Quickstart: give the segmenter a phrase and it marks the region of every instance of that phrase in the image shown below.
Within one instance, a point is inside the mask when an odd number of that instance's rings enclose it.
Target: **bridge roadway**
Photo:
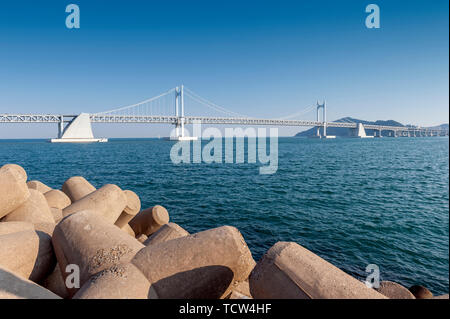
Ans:
[[[315,127],[323,127],[325,122],[316,121],[294,120],[270,119],[250,118],[228,117],[213,117],[191,116],[184,116],[184,124],[192,124],[196,121],[206,124],[250,125],[296,126]],[[170,124],[174,125],[179,124],[182,118],[177,116],[135,115],[113,115],[91,114],[90,117],[92,123],[155,123]],[[37,114],[0,114],[0,123],[68,123],[78,115]],[[368,124],[364,124],[364,129],[384,130],[410,132],[417,132],[419,131],[428,132],[432,131],[437,133],[444,132],[448,134],[448,130],[429,129],[416,127],[376,125]],[[339,122],[326,122],[326,127],[357,128],[357,123]]]

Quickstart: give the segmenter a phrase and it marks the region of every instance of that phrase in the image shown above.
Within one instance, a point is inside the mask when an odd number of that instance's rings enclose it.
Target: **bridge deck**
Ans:
[[[92,123],[147,123],[178,124],[183,119],[185,124],[192,124],[196,122],[207,124],[250,125],[296,126],[313,127],[323,127],[325,123],[316,121],[294,120],[269,119],[251,118],[225,117],[217,117],[185,116],[184,118],[173,116],[153,116],[113,115],[91,114],[90,117]],[[0,114],[0,123],[60,123],[62,119],[65,122],[71,122],[65,118],[73,118],[77,115],[45,114]],[[393,126],[367,124],[363,125],[365,129],[401,131],[430,131],[430,129],[425,128],[398,126]],[[326,127],[356,128],[358,123],[338,122],[327,122]],[[432,132],[448,132],[448,130],[437,129],[433,129]]]

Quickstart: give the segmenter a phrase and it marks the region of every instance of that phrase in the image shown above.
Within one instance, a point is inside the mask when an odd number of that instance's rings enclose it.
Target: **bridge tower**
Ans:
[[[175,115],[177,119],[177,121],[175,125],[175,133],[176,137],[180,136],[179,132],[180,126],[181,123],[178,122],[179,114],[179,110],[178,112],[179,106],[179,97],[181,94],[179,87],[176,87],[175,90]]]
[[[185,136],[185,132],[184,128],[185,124],[184,101],[184,86],[183,85],[175,88],[175,115],[177,119],[175,126],[175,136],[170,137],[171,140],[186,141],[193,140],[197,140],[197,137]]]
[[[324,100],[322,105],[323,109],[323,136],[325,137],[327,136],[326,131],[327,127],[326,126],[326,103]]]
[[[322,108],[322,125],[319,125],[316,127],[317,129],[315,138],[336,138],[336,136],[331,135],[327,135],[327,130],[326,111],[326,104],[325,100],[321,105],[317,100],[316,107],[317,114],[316,121],[320,123],[320,111]],[[320,127],[324,128],[323,129],[322,131],[323,135],[321,137],[320,132]]]
[[[316,107],[317,114],[316,121],[316,122],[320,122],[320,111],[322,108],[322,125],[319,125],[316,127],[317,129],[315,138],[336,138],[336,136],[332,135],[327,135],[327,130],[326,111],[326,104],[325,99],[321,105],[317,100]],[[323,135],[321,137],[320,132],[320,127],[324,128],[323,129],[322,131]]]
[[[317,114],[316,121],[319,122],[320,122],[320,111],[322,108],[322,113],[323,131],[323,137],[326,137],[326,107],[325,100],[321,105],[317,100],[316,107]],[[320,126],[317,126],[316,137],[321,137],[320,132]]]

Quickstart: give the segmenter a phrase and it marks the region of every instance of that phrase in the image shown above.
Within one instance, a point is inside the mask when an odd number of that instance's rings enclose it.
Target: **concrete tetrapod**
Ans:
[[[38,191],[44,194],[45,193],[53,189],[41,182],[36,180],[32,180],[32,181],[27,182],[27,185],[29,189],[33,189]]]
[[[71,204],[71,201],[69,197],[63,192],[59,190],[54,189],[44,193],[44,195],[47,201],[49,207],[52,208],[64,209],[65,208]]]
[[[65,281],[67,275],[64,270],[68,264],[74,264],[78,266],[80,270],[80,287],[93,275],[103,270],[120,263],[127,263],[135,254],[135,253],[145,246],[116,226],[108,222],[100,215],[96,212],[86,211],[81,211],[64,218],[58,224],[55,228],[52,240],[58,262]],[[78,289],[72,288],[68,290],[72,296]]]
[[[54,224],[54,220],[46,199],[43,194],[38,191],[33,189],[29,189],[29,198],[20,206],[11,212],[3,218],[3,221],[21,221],[30,222],[35,225],[45,223]]]
[[[141,203],[139,198],[136,193],[133,192],[129,190],[124,190],[124,193],[127,199],[127,203],[126,206],[121,214],[115,223],[119,228],[123,228],[140,210],[141,206]]]
[[[40,240],[40,252],[47,254],[51,251],[51,246],[49,236],[52,236],[55,223],[52,213],[43,194],[36,190],[30,189],[29,191],[30,195],[26,202],[3,218],[2,221],[10,222],[15,221],[20,221],[29,222],[33,224],[36,231],[39,231],[47,234],[47,236],[43,236],[43,234],[39,234]],[[52,261],[54,258],[50,256],[46,256],[45,259],[48,257],[48,261]],[[39,260],[41,261],[45,264],[45,260]]]
[[[56,265],[56,257],[53,248],[51,235],[47,232],[42,231],[37,229],[36,232],[39,238],[39,244],[38,255],[35,262],[32,272],[30,275],[29,279],[37,283],[41,283],[54,269]]]
[[[385,296],[368,287],[363,283],[352,277],[325,260],[299,245],[292,242],[279,242],[270,248],[258,263],[249,278],[250,290],[252,296],[256,299],[358,299],[373,299],[386,298]]]
[[[236,282],[233,284],[231,294],[227,297],[230,299],[253,299],[251,296],[248,279],[240,282]]]
[[[4,164],[0,169],[10,169],[14,170],[24,183],[25,182],[27,181],[27,174],[24,168],[19,165],[15,164]]]
[[[38,254],[39,246],[39,238],[37,233],[32,229],[23,229],[25,230],[0,235],[0,266],[4,267],[17,274],[25,278],[29,278],[34,268]]]
[[[142,272],[151,284],[158,297],[163,299],[170,298],[185,298],[189,299],[206,298],[223,298],[229,294],[231,285],[234,281],[241,281],[247,278],[255,264],[251,254],[241,234],[235,227],[223,226],[157,244],[148,246],[138,252],[131,262]]]
[[[397,283],[389,281],[381,281],[380,284],[379,288],[375,288],[375,290],[387,297],[391,299],[416,299],[415,297],[408,289]]]
[[[129,225],[130,224],[125,224],[122,228],[121,227],[122,231],[124,231],[134,238],[135,238],[135,234],[133,230]]]
[[[51,207],[50,210],[53,216],[55,223],[58,223],[63,217],[62,209]]]
[[[136,237],[136,238],[139,242],[144,243],[148,238],[146,235],[142,234]]]
[[[150,284],[145,276],[131,263],[126,263],[124,264],[118,264],[105,269],[94,275],[88,280],[74,296],[73,299],[146,299],[151,298],[156,299],[157,295],[150,286]]]
[[[0,167],[0,219],[26,202],[30,195],[28,188],[19,169],[13,167],[7,166]]]
[[[76,212],[84,210],[89,210],[103,217],[107,221],[113,225],[124,209],[127,203],[126,197],[122,190],[118,186],[111,184],[106,184],[106,185],[73,203],[69,206],[63,209],[63,216],[65,217]]]
[[[143,234],[149,236],[155,232],[163,225],[169,223],[169,215],[166,209],[163,206],[157,205],[156,206],[146,209],[138,213],[134,218],[130,220],[129,224],[137,236]]]
[[[41,231],[36,231],[33,224],[26,222],[0,222],[0,236],[3,235],[16,233],[24,231],[31,231],[37,233],[38,241],[37,255],[32,259],[34,264],[30,273],[27,272],[26,278],[39,283],[55,266],[55,258],[51,242],[51,238],[48,234]],[[30,257],[34,257],[33,253]],[[25,274],[18,271],[23,275]],[[6,244],[3,248],[6,248]],[[23,252],[19,252],[20,255]],[[2,262],[0,259],[0,265]],[[27,248],[34,247],[32,246]]]
[[[0,266],[0,299],[61,299],[61,298],[48,290],[20,276],[20,275]]]
[[[419,285],[414,285],[409,288],[409,291],[414,295],[416,299],[432,299],[433,297],[433,295],[430,290],[429,291],[426,287]]]
[[[160,228],[147,239],[144,241],[144,245],[148,246],[178,238],[187,236],[190,234],[189,233],[177,224],[175,223],[170,222],[170,223],[164,225]]]
[[[0,222],[0,236],[12,233],[14,233],[27,230],[33,230],[34,232],[34,227],[32,223],[26,222],[16,221],[18,222],[15,221],[11,222]]]
[[[95,191],[97,189],[93,185],[88,182],[84,177],[80,176],[73,176],[65,181],[63,185],[61,190],[69,197],[72,203],[78,200]]]
[[[58,263],[52,273],[43,280],[42,285],[44,287],[64,299],[69,298],[69,294],[66,287],[65,282],[61,273],[61,270]]]
[[[230,295],[226,298],[231,299],[252,299],[252,298],[241,293],[236,291],[232,291]]]

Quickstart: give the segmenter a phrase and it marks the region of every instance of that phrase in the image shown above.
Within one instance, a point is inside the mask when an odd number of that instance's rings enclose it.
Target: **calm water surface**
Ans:
[[[107,183],[114,183],[125,189],[131,189],[139,195],[144,208],[157,204],[165,206],[169,211],[172,221],[178,223],[191,233],[226,224],[236,226],[243,234],[256,260],[277,241],[296,241],[347,272],[361,279],[365,277],[365,266],[376,263],[380,268],[382,280],[396,281],[406,286],[421,284],[427,287],[436,295],[449,292],[449,139],[435,138],[406,138],[317,140],[296,138],[282,138],[279,142],[279,169],[275,175],[258,175],[259,164],[172,164],[169,155],[173,142],[155,139],[120,139],[98,144],[53,144],[40,140],[0,140],[0,164],[11,162],[20,164],[27,170],[30,179],[38,179],[55,188],[59,188],[66,179],[74,175],[83,175],[97,187]]]

